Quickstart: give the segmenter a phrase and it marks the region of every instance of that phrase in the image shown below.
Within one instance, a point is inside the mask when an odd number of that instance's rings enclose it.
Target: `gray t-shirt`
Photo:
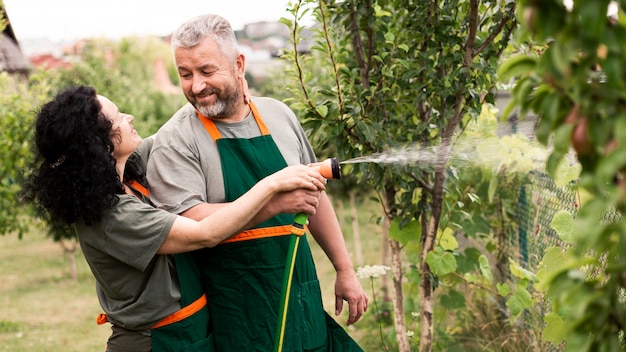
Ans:
[[[153,145],[155,136],[151,134],[151,136],[143,138],[141,143],[139,147],[137,148],[135,152],[138,156],[140,161],[140,165],[144,173],[147,169],[147,162],[148,162]]]
[[[201,203],[224,203],[225,195],[221,164],[216,145],[207,132],[199,119],[193,106],[188,103],[179,110],[156,134],[152,151],[148,163],[147,176],[151,191],[151,201],[158,207],[179,214]],[[307,164],[316,161],[315,154],[300,124],[292,110],[283,103],[275,99],[262,97],[253,97],[252,99],[278,148],[288,165]],[[243,121],[235,123],[226,123],[214,121],[223,138],[253,138],[261,134],[253,115],[249,114]]]
[[[166,316],[180,309],[180,292],[176,270],[170,256],[156,254],[174,223],[176,215],[155,208],[130,195],[119,195],[119,203],[105,214],[102,221],[89,227],[80,222],[76,223],[76,230],[82,250],[96,280],[96,290],[101,306],[108,316],[110,321],[127,329],[136,330],[147,329]]]

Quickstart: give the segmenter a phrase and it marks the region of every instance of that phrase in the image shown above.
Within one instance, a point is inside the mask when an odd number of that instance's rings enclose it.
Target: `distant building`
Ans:
[[[519,112],[518,109],[514,109],[509,116],[506,117],[503,122],[501,115],[511,100],[511,94],[510,90],[504,89],[496,91],[495,100],[495,106],[498,110],[498,125],[497,134],[498,136],[511,135],[520,133],[526,136],[530,140],[535,140],[535,131],[538,121],[538,117],[532,114],[528,114],[524,116],[519,116]]]
[[[46,70],[63,69],[69,69],[73,66],[72,63],[57,57],[51,54],[40,54],[38,55],[33,55],[29,57],[29,61],[36,67],[40,67]]]
[[[249,38],[255,40],[259,40],[274,36],[284,38],[288,38],[290,34],[290,30],[284,23],[278,22],[271,22],[263,21],[265,22],[260,22],[245,24],[244,27],[243,32],[246,38]]]

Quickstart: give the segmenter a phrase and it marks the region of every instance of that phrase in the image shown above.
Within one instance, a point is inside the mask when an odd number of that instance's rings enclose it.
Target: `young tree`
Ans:
[[[302,0],[294,2],[291,11],[295,20],[284,20],[293,30],[294,49],[287,56],[291,59],[293,76],[297,79],[295,108],[304,111],[304,125],[316,133],[313,140],[319,150],[333,145],[342,160],[379,153],[391,153],[402,148],[418,146],[424,148],[437,146],[435,158],[414,163],[377,164],[369,163],[356,164],[351,171],[378,193],[386,218],[395,230],[389,242],[393,275],[394,317],[399,351],[409,351],[402,286],[403,278],[401,251],[407,240],[419,243],[421,250],[417,263],[420,281],[421,351],[431,351],[433,343],[433,275],[428,258],[437,245],[436,239],[440,229],[440,220],[446,206],[443,201],[447,164],[454,139],[469,121],[480,114],[482,103],[491,101],[496,82],[495,70],[515,25],[515,4],[509,1],[452,0],[448,1],[370,0],[363,2]],[[299,20],[306,11],[311,11],[318,22],[312,56],[300,56],[296,50],[301,42]],[[314,59],[330,77],[331,86],[318,84],[319,78],[305,70],[307,59]],[[410,229],[415,232],[407,235],[401,233]]]

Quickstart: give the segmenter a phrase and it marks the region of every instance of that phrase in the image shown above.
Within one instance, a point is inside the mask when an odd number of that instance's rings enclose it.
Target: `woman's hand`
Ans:
[[[299,188],[315,191],[321,191],[325,190],[326,179],[314,168],[309,167],[305,165],[296,165],[292,166],[289,166],[266,177],[267,181],[272,183],[276,189],[277,192],[291,191]]]

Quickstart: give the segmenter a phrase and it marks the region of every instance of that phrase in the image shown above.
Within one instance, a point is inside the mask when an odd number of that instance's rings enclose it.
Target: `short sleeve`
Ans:
[[[183,151],[179,148],[169,145],[163,145],[154,149],[151,155],[148,167],[148,181],[151,187],[151,200],[157,207],[173,213],[179,214],[198,204],[206,202],[206,180],[199,160],[189,153]]]
[[[104,221],[104,230],[103,249],[111,256],[120,261],[141,271],[145,270],[167,237],[176,218],[176,215],[153,207],[132,196],[122,195],[117,206],[113,208]]]

